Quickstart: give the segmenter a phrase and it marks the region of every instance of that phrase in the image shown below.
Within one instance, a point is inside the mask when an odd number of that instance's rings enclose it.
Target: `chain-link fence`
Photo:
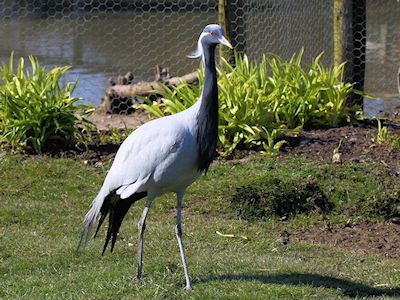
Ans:
[[[0,61],[7,61],[11,51],[15,50],[15,57],[24,56],[31,54],[38,56],[40,61],[46,65],[72,65],[73,69],[69,74],[67,80],[71,81],[79,77],[79,82],[76,94],[95,106],[99,105],[107,87],[109,78],[132,72],[134,76],[134,82],[141,80],[154,80],[154,71],[157,64],[170,69],[171,74],[185,74],[199,67],[199,61],[187,59],[186,55],[195,49],[199,32],[206,24],[218,22],[218,2],[203,0],[199,1],[163,0],[158,1],[148,0],[60,0],[0,0]],[[120,108],[116,107],[116,111],[123,113],[128,109],[124,101]]]
[[[400,1],[396,0],[377,1],[369,0],[367,3],[367,34],[365,91],[375,97],[390,100],[400,99],[398,87],[399,80],[398,73],[400,66]]]
[[[79,83],[76,94],[97,107],[109,83],[108,78],[133,72],[134,80],[129,76],[114,82],[131,84],[141,80],[149,81],[154,80],[155,65],[168,67],[171,75],[182,75],[190,72],[198,67],[199,61],[186,59],[186,55],[194,49],[200,32],[206,24],[219,22],[219,12],[222,0],[159,0],[0,0],[0,61],[7,61],[11,51],[15,51],[16,57],[32,54],[38,56],[42,63],[49,66],[60,65],[73,65],[68,77],[69,81],[79,77]],[[234,0],[225,1],[229,15],[229,34],[237,49],[246,52],[250,58],[259,59],[264,52],[273,52],[287,58],[305,48],[304,60],[306,64],[323,50],[323,62],[328,66],[333,64],[335,55],[334,30],[335,17],[333,0]],[[366,8],[353,7],[353,22],[348,29],[353,45],[358,45],[351,54],[359,60],[352,61],[352,69],[361,75],[365,66],[365,91],[377,98],[388,99],[398,99],[397,74],[400,64],[400,4],[398,0],[364,0]],[[130,103],[125,101],[116,111],[125,113]],[[359,26],[364,20],[367,26]],[[351,1],[355,3],[364,1]]]
[[[308,63],[320,53],[324,51],[323,62],[328,65],[332,64],[333,58],[333,1],[307,0],[300,0],[295,1],[291,0],[269,1],[261,0],[236,0],[232,1],[227,1],[228,9],[231,13],[230,22],[234,28],[231,37],[237,49],[256,59],[260,59],[264,53],[269,52],[278,54],[288,60],[294,53],[298,53],[304,47],[304,62]]]

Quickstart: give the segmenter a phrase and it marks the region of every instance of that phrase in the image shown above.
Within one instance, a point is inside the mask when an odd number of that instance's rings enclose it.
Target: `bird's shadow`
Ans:
[[[356,282],[346,279],[340,279],[335,277],[309,273],[290,273],[268,274],[269,275],[261,274],[252,274],[246,273],[244,274],[233,274],[209,275],[196,280],[197,283],[206,283],[212,281],[258,281],[265,284],[278,284],[299,286],[302,285],[306,285],[321,288],[319,287],[334,289],[339,289],[346,296],[352,297],[377,296],[389,296],[396,297],[400,296],[400,287],[392,288],[381,288],[370,286],[366,284]]]

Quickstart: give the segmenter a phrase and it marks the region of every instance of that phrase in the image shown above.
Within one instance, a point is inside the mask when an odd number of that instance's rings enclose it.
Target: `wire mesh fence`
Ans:
[[[31,54],[38,56],[41,62],[48,66],[61,65],[72,65],[73,68],[66,79],[70,81],[80,77],[76,94],[92,104],[98,106],[107,86],[109,77],[116,77],[131,71],[134,75],[134,81],[154,79],[154,70],[157,64],[169,68],[172,74],[184,74],[199,67],[199,61],[186,59],[186,55],[194,50],[199,32],[207,23],[216,23],[218,18],[217,1],[179,1],[101,0],[64,0],[8,1],[0,0],[0,60],[7,61],[11,51],[15,50],[15,57]],[[115,110],[123,113],[129,110],[123,102],[122,107]]]
[[[400,65],[400,1],[395,0],[385,1],[377,1],[369,0],[367,3],[367,37],[366,74],[365,91],[376,97],[384,99],[399,99],[398,80],[398,72]]]
[[[38,56],[41,62],[50,67],[57,65],[72,65],[73,67],[66,80],[71,81],[79,77],[79,82],[76,94],[95,106],[99,105],[109,83],[108,78],[132,72],[134,78],[125,82],[129,84],[142,80],[149,81],[154,80],[156,64],[170,69],[171,75],[181,75],[191,72],[199,66],[199,62],[187,59],[186,55],[194,50],[199,33],[206,24],[218,22],[221,1],[193,0],[30,0],[0,0],[0,60],[6,62],[13,49],[16,57],[32,54]],[[226,1],[230,15],[230,37],[237,48],[253,59],[260,59],[263,53],[272,52],[287,58],[305,48],[304,64],[323,51],[323,63],[328,66],[334,64],[334,0],[234,0]],[[398,99],[397,74],[400,64],[400,4],[398,0],[363,0],[366,4],[364,11],[366,18],[362,15],[362,10],[354,9],[355,17],[351,28],[352,42],[358,45],[351,54],[358,59],[352,65],[353,70],[359,71],[365,68],[365,91],[375,97],[385,99]],[[129,102],[124,102],[114,112],[125,113],[129,111]],[[357,26],[364,20],[367,26]]]
[[[260,59],[264,53],[276,53],[288,60],[293,54],[304,48],[304,62],[308,63],[320,53],[324,51],[323,61],[328,65],[332,64],[333,58],[333,1],[305,0],[296,1],[290,0],[273,1],[255,0],[244,1],[240,0],[228,1],[232,15],[231,22],[235,28],[240,27],[233,33],[232,38],[236,47],[251,57],[256,59]]]

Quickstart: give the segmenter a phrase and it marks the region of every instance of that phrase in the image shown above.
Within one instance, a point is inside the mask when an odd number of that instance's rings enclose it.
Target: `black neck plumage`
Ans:
[[[207,172],[208,169],[211,163],[216,156],[216,150],[218,134],[218,94],[217,77],[215,63],[215,51],[216,45],[204,45],[203,48],[204,54],[205,76],[200,108],[197,117],[197,141],[199,149],[198,166],[198,170]]]

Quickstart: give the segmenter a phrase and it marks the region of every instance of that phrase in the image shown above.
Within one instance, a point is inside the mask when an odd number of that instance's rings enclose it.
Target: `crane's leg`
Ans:
[[[182,203],[184,192],[181,192],[177,193],[177,207],[176,228],[176,234],[180,251],[181,256],[185,275],[186,283],[186,289],[188,290],[192,290],[192,288],[188,271],[185,252],[182,239],[182,232],[181,219]]]
[[[142,271],[142,267],[143,247],[143,243],[144,233],[146,225],[146,218],[151,205],[154,198],[149,197],[147,201],[138,224],[138,266],[136,278],[139,281],[141,281]]]

